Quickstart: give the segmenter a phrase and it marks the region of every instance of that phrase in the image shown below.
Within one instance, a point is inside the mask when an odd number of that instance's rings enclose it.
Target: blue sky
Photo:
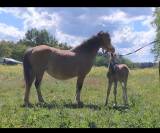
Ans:
[[[11,7],[9,8],[0,8],[0,40],[7,40],[16,41],[24,37],[25,33],[28,29],[34,28],[41,29],[46,29],[61,42],[67,42],[68,45],[75,46],[79,44],[85,40],[85,39],[89,38],[93,35],[102,30],[110,32],[112,43],[115,47],[117,53],[124,54],[133,51],[142,46],[154,40],[156,34],[155,27],[150,24],[154,19],[153,13],[156,8],[146,7],[102,7],[92,7],[88,8],[84,7],[71,7],[73,8],[66,7],[62,7],[34,8],[35,7],[23,8],[22,7],[16,8]],[[153,55],[150,51],[153,46],[149,46],[134,54],[126,57],[135,62],[145,62],[154,61]]]

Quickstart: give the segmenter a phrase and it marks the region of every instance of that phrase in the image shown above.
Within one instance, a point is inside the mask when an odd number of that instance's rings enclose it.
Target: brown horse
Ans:
[[[108,103],[108,100],[110,92],[112,85],[113,81],[114,83],[114,92],[113,90],[114,96],[114,102],[115,102],[114,106],[118,105],[117,104],[116,98],[117,92],[117,85],[118,81],[121,83],[123,92],[123,98],[124,104],[128,106],[127,90],[126,86],[127,86],[128,75],[129,73],[129,69],[126,64],[117,64],[115,60],[116,60],[116,54],[111,54],[110,64],[109,68],[109,72],[107,73],[108,81],[108,85],[107,96],[105,105],[109,104]]]
[[[31,86],[34,80],[35,80],[35,85],[37,92],[39,102],[44,102],[40,89],[40,85],[45,71],[54,78],[62,80],[71,79],[69,78],[77,77],[76,92],[76,100],[79,106],[83,104],[80,100],[80,93],[83,83],[84,79],[86,76],[90,71],[93,64],[93,62],[98,51],[101,48],[111,52],[115,52],[115,50],[111,43],[110,35],[106,32],[101,31],[96,35],[85,41],[80,45],[70,50],[62,50],[51,47],[44,45],[40,45],[27,50],[24,56],[23,62],[24,74],[25,84],[25,88],[24,105],[26,106],[30,105],[29,102],[29,95]]]

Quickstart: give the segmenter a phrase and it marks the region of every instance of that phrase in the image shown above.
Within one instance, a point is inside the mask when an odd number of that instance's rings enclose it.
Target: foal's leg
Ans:
[[[105,105],[109,104],[108,103],[109,96],[112,85],[112,82],[110,80],[108,83],[108,87],[106,100]]]
[[[113,90],[114,98],[114,106],[118,105],[117,104],[116,98],[117,92],[117,81],[115,81],[114,84],[114,92]]]
[[[84,79],[86,77],[82,76],[84,77],[78,77],[76,87],[76,99],[78,106],[84,105],[82,104],[84,103],[80,101],[80,95],[81,89],[83,85]]]
[[[26,80],[25,87],[25,91],[24,102],[24,106],[28,107],[29,106],[31,105],[29,101],[29,99],[30,89],[34,80],[35,76],[32,72],[29,76],[29,78],[30,79]]]
[[[43,102],[44,102],[44,100],[41,93],[40,87],[41,83],[44,73],[45,72],[42,72],[36,75],[35,86],[37,91],[38,99],[40,103]]]
[[[128,99],[127,94],[127,90],[126,85],[127,87],[127,82],[122,82],[121,85],[122,83],[123,96],[123,100],[125,105],[128,105]]]

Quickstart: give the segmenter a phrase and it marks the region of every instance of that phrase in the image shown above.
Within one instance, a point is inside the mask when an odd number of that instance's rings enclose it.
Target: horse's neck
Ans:
[[[115,70],[114,69],[114,68],[117,63],[116,64],[115,60],[111,60],[109,66],[109,71]]]
[[[70,50],[72,51],[79,54],[88,54],[93,56],[94,55],[95,57],[100,47],[98,43],[99,42],[94,42],[94,40],[92,44],[92,41],[88,42],[85,42],[87,43],[78,46]]]

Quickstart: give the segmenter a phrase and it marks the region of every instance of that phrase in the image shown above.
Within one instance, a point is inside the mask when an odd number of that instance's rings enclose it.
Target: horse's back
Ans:
[[[129,73],[129,69],[127,65],[125,64],[119,64],[117,65],[119,70],[124,71],[128,73]]]

